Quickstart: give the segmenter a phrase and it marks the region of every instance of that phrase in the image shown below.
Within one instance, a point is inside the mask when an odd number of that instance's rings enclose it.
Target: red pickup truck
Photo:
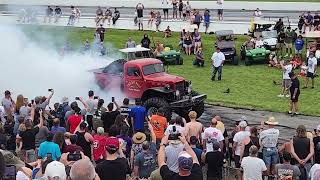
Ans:
[[[192,90],[191,82],[186,80],[182,77],[177,76],[166,73],[162,61],[150,58],[127,61],[122,59],[115,61],[103,68],[98,69],[91,71],[94,73],[96,82],[101,88],[106,90],[110,89],[119,88],[124,93],[126,97],[133,99],[140,98],[150,114],[160,107],[165,109],[166,115],[167,119],[171,119],[172,111],[189,120],[188,113],[191,110],[195,110],[200,117],[204,111],[204,100],[208,97],[204,94],[200,95]]]

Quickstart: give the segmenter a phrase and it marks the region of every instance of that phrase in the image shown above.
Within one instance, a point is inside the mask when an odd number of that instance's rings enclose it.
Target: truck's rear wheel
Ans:
[[[163,98],[155,97],[147,99],[144,103],[144,105],[146,108],[148,112],[150,110],[151,113],[155,113],[153,112],[157,110],[157,109],[162,108],[164,109],[165,114],[164,114],[167,119],[168,123],[171,119],[171,116],[172,114],[169,103],[165,100]]]

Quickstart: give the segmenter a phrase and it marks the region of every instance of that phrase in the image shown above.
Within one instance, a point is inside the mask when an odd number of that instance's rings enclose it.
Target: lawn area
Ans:
[[[226,106],[251,108],[267,110],[279,112],[285,112],[288,108],[288,98],[277,98],[280,91],[280,87],[273,84],[273,80],[280,82],[282,78],[282,72],[276,69],[267,67],[267,65],[262,65],[244,66],[241,62],[241,65],[237,66],[226,64],[223,69],[223,80],[220,82],[210,82],[211,71],[210,58],[214,50],[213,45],[215,39],[215,35],[206,35],[202,34],[205,56],[207,63],[204,68],[197,68],[192,65],[193,56],[184,56],[184,65],[180,66],[169,66],[169,72],[184,77],[193,82],[193,88],[197,91],[208,95],[207,103],[220,104]],[[65,37],[79,48],[85,39],[93,40],[93,29],[85,28],[46,27],[46,26],[34,28],[26,27],[24,30],[36,39],[39,31],[48,33],[55,37]],[[320,81],[316,78],[316,89],[303,89],[300,97],[301,113],[309,115],[320,115]],[[107,29],[106,38],[107,43],[111,43],[114,48],[123,48],[129,35],[138,43],[140,42],[144,32],[137,31],[117,30],[111,30]],[[153,36],[155,41],[159,40],[165,44],[177,45],[179,33],[174,33],[172,38],[166,39],[162,38],[162,33],[150,32],[146,32],[150,37]],[[246,37],[244,36],[238,36],[237,43],[238,50]],[[54,42],[57,47],[63,47],[61,39]],[[223,93],[228,87],[232,93],[228,94]],[[300,79],[301,87],[305,80]]]

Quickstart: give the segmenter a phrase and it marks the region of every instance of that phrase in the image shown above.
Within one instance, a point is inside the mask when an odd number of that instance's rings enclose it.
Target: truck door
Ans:
[[[142,94],[144,91],[144,81],[142,73],[138,67],[134,66],[130,66],[125,68],[124,81],[124,91],[126,95],[130,98],[141,98]]]

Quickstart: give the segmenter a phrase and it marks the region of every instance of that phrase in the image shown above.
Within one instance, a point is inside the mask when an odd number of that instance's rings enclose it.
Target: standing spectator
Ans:
[[[199,67],[204,67],[204,62],[205,58],[204,60],[204,55],[201,47],[199,47],[197,52],[196,53],[195,62],[194,60],[194,65],[197,65]]]
[[[59,132],[64,133],[66,132],[66,129],[65,128],[60,126],[60,120],[57,118],[56,117],[53,121],[53,125],[51,129],[51,133],[55,134]]]
[[[207,9],[205,9],[204,14],[204,18],[203,16],[205,28],[205,34],[209,33],[208,32],[208,30],[210,23],[210,11]]]
[[[290,28],[292,27],[287,27],[287,29],[285,33],[285,37],[284,41],[286,48],[286,55],[284,56],[288,56],[292,57],[293,52],[292,51],[292,46],[294,35],[295,32]]]
[[[39,110],[40,118],[40,123],[37,125],[33,127],[32,124],[33,120],[34,108],[33,106],[32,115],[27,121],[26,119],[25,123],[26,131],[20,132],[18,136],[16,137],[21,138],[22,146],[20,150],[22,150],[25,158],[24,161],[25,162],[30,163],[28,162],[33,162],[36,160],[35,155],[35,147],[36,149],[35,142],[35,137],[41,127],[43,127],[44,120],[43,119],[43,112],[41,109]]]
[[[68,179],[75,180],[100,180],[99,176],[97,174],[93,165],[87,158],[83,158],[83,159],[77,161],[71,166],[70,173],[70,178]]]
[[[170,8],[169,0],[161,0],[161,6],[163,10],[164,16],[164,20],[168,20],[168,16],[169,6]]]
[[[187,0],[185,8],[185,11],[187,18],[190,18],[191,12],[192,8],[191,10],[191,4],[190,6],[189,0]]]
[[[222,69],[225,59],[225,55],[221,52],[219,47],[217,47],[216,50],[215,54],[214,52],[211,58],[213,67],[213,70],[211,80],[214,81],[215,81],[215,77],[217,72],[218,72],[218,81],[221,81],[222,77]]]
[[[11,92],[7,90],[6,90],[4,94],[5,94],[5,96],[2,100],[1,103],[4,109],[4,115],[3,115],[6,120],[11,119],[9,120],[13,120],[13,116],[14,112],[15,103],[11,97]]]
[[[54,160],[59,160],[61,155],[60,149],[57,143],[52,142],[54,135],[53,133],[48,133],[48,135],[46,141],[42,142],[40,145],[38,152],[38,157],[41,157],[41,159],[50,158],[50,157]]]
[[[281,180],[284,179],[289,179],[296,180],[301,174],[299,169],[297,166],[293,165],[290,164],[291,158],[291,154],[288,152],[284,151],[283,154],[283,163],[281,164],[277,164],[275,167],[275,174],[277,178]]]
[[[184,5],[182,0],[179,0],[178,5],[179,15],[179,19],[182,19],[182,16],[181,18],[183,11],[183,7]]]
[[[277,147],[279,135],[279,130],[274,128],[274,126],[278,124],[274,117],[271,117],[264,123],[268,125],[268,128],[260,133],[260,137],[259,141],[261,146],[262,146],[263,159],[265,164],[267,167],[267,173],[269,176],[273,175],[275,165],[278,163],[278,158],[279,160],[278,153],[278,149]]]
[[[105,135],[104,134],[104,128],[102,127],[98,127],[97,130],[97,135],[96,133],[93,137],[93,145],[92,149],[93,153],[93,160],[94,160],[96,164],[98,164],[103,161],[106,157],[106,145],[107,139]]]
[[[81,16],[81,12],[78,6],[77,8],[76,6],[75,10],[76,10],[75,20],[78,24]]]
[[[156,17],[156,23],[155,21],[156,27],[156,31],[159,32],[159,27],[161,23],[161,16],[160,11],[158,11]]]
[[[314,54],[315,53],[310,51],[309,53],[308,62],[307,60],[308,64],[307,63],[308,67],[306,79],[304,88],[307,88],[308,87],[309,79],[311,79],[311,83],[312,85],[311,87],[313,90],[314,86],[314,81],[315,75],[317,72],[317,59]]]
[[[314,29],[316,29],[320,24],[320,14],[319,16],[318,12],[315,12],[315,14],[313,22]]]
[[[190,111],[188,115],[189,116],[190,122],[187,123],[186,126],[185,134],[188,141],[189,141],[191,136],[195,136],[200,140],[200,144],[202,144],[202,142],[201,135],[203,131],[203,127],[202,123],[198,122],[197,121],[197,113],[194,111]]]
[[[69,17],[68,24],[66,25],[74,25],[76,16],[76,10],[74,6],[71,6],[71,15]]]
[[[118,9],[117,11],[117,8],[114,8],[114,11],[112,19],[113,23],[114,26],[116,22],[120,17],[120,13]]]
[[[310,170],[309,176],[311,180],[316,180],[320,179],[320,164],[316,163],[317,164],[314,164]]]
[[[78,141],[77,135],[71,135],[70,138],[70,142],[71,144],[66,145],[63,149],[63,153],[70,153],[72,154],[76,152],[82,152],[84,151],[81,146],[78,146],[77,143],[77,139]]]
[[[286,35],[285,34],[284,29],[282,29],[281,29],[279,34],[278,32],[278,40],[277,49],[277,53],[280,57],[280,54],[282,57],[283,53],[283,48],[285,47],[285,43],[284,45]]]
[[[53,15],[53,10],[49,5],[46,10],[46,14],[44,18],[44,23],[47,23],[47,17],[48,19],[48,23],[51,23],[51,19]]]
[[[308,175],[312,164],[311,165],[311,160],[314,154],[314,146],[313,144],[307,136],[307,134],[306,129],[304,125],[299,125],[296,130],[296,135],[290,142],[291,149],[291,153],[294,159],[294,164],[299,165],[299,168],[301,173],[300,180],[306,180],[308,179]]]
[[[135,158],[134,163],[134,175],[135,177],[139,177],[139,179],[147,179],[149,178],[151,173],[156,169],[156,160],[157,156],[156,141],[156,136],[152,126],[151,123],[148,123],[148,125],[151,135],[151,142],[146,141],[142,143],[142,152],[138,153]]]
[[[129,116],[131,119],[131,123],[133,126],[133,132],[144,132],[144,122],[147,121],[147,112],[145,107],[141,105],[143,104],[142,103],[141,99],[136,99],[135,102],[135,106],[131,108],[131,110]]]
[[[260,9],[258,8],[254,11],[253,16],[255,21],[260,20],[263,15]]]
[[[131,167],[134,167],[134,160],[137,154],[141,153],[142,151],[142,144],[145,140],[146,142],[146,136],[145,134],[141,132],[139,132],[135,133],[132,137],[132,142],[133,142],[130,154],[130,159]]]
[[[178,19],[177,16],[178,8],[178,4],[177,0],[172,0],[172,4],[173,14],[173,20]]]
[[[151,9],[150,14],[150,16],[148,22],[148,28],[149,26],[152,27],[152,25],[156,17],[156,13],[155,10]]]
[[[185,123],[182,118],[183,117],[177,116],[179,117],[175,117],[177,118],[172,122],[171,123],[166,129],[165,131],[165,135],[168,136],[170,134],[176,133],[185,134],[185,129],[184,125],[185,127],[184,123]],[[172,127],[175,127],[175,131],[173,130],[174,128]]]
[[[252,145],[255,145],[259,150],[260,148],[259,139],[258,134],[258,132],[257,128],[253,127],[251,128],[250,129],[250,136],[249,138],[245,138],[242,144],[241,151],[240,159],[244,159],[242,158],[245,157],[249,156],[249,150]]]
[[[250,156],[246,157],[244,157],[241,163],[241,167],[243,168],[243,179],[248,180],[262,180],[262,175],[265,175],[267,170],[265,163],[259,158],[257,157],[258,153],[258,149],[255,145],[251,146],[249,150]]]
[[[81,109],[77,106],[74,108],[75,114],[70,115],[67,122],[67,125],[68,133],[69,131],[72,135],[74,133],[76,129],[79,125],[81,122],[83,118],[83,116],[81,114]]]
[[[203,141],[204,149],[207,151],[205,152],[209,152],[213,151],[213,144],[214,142],[218,142],[220,145],[221,152],[223,149],[223,142],[224,138],[222,132],[218,129],[216,127],[218,122],[217,119],[213,118],[211,121],[211,126],[205,129],[203,135],[204,143]]]
[[[281,32],[279,31],[284,28],[284,26],[282,18],[279,18],[279,19],[276,23],[274,27],[274,31],[275,29],[277,31],[277,33]]]
[[[304,20],[304,27],[303,34],[305,34],[307,26],[308,28],[309,26],[309,30],[310,32],[312,27],[313,21],[313,17],[310,12],[311,11],[308,11],[304,18],[305,22]]]
[[[86,114],[86,118],[85,119],[88,124],[88,128],[90,132],[93,128],[93,116],[97,108],[98,98],[94,96],[94,91],[90,90],[88,93],[88,100],[86,102],[87,106],[88,104],[88,109]],[[99,34],[100,36],[100,31]]]
[[[46,165],[45,171],[43,177],[43,179],[59,179],[57,180],[67,179],[66,170],[65,170],[66,168],[64,164],[58,161],[52,161]]]
[[[54,11],[55,12],[54,17],[55,18],[54,23],[58,23],[58,22],[62,15],[62,11],[60,7],[58,6],[57,5]]]
[[[199,12],[199,10],[196,10],[194,19],[193,23],[197,25],[198,29],[199,29],[201,21],[202,21],[202,16]]]
[[[217,4],[218,8],[217,7],[218,11],[218,21],[222,21],[223,19],[223,6],[224,0],[217,0]]]
[[[141,46],[145,48],[150,48],[150,45],[151,41],[146,33],[145,35],[144,33],[144,36],[142,40],[141,41]]]
[[[185,151],[181,152],[178,157],[178,163],[179,171],[180,172],[176,173],[170,170],[166,163],[166,157],[168,161],[168,158],[165,152],[165,146],[166,146],[168,142],[168,138],[166,135],[162,140],[158,154],[158,163],[160,170],[160,174],[163,180],[172,180],[183,179],[202,180],[203,178],[202,171],[198,160],[196,155],[184,137],[183,135],[179,137],[181,142],[185,147]]]
[[[158,145],[159,145],[161,141],[161,140],[164,136],[165,129],[167,128],[167,120],[165,116],[164,117],[165,110],[163,108],[159,108],[157,111],[157,113],[151,116],[150,121],[151,124],[156,137],[157,146]]]
[[[244,139],[249,137],[251,133],[245,130],[247,126],[247,125],[246,121],[242,121],[239,123],[240,131],[235,134],[233,138],[233,151],[235,162],[236,169],[241,167],[241,162],[240,158],[241,152],[241,147],[243,146],[242,144]],[[237,169],[236,174],[237,172],[237,179],[240,180],[241,180],[242,175],[240,169]]]
[[[103,123],[104,130],[108,133],[109,133],[110,127],[115,123],[116,117],[120,114],[119,109],[119,108],[118,104],[114,101],[113,103],[109,103],[107,107],[108,111],[107,111],[103,113],[102,112],[101,119]],[[114,104],[116,105],[116,109],[114,111]]]
[[[201,36],[199,32],[198,33],[198,29],[195,29],[194,32],[193,36],[194,46],[194,54],[197,54],[195,53],[199,50],[198,49],[202,47],[201,38]]]
[[[77,145],[83,148],[84,152],[85,155],[91,159],[92,152],[91,151],[91,145],[93,141],[93,138],[91,134],[87,132],[86,133],[87,124],[86,122],[82,122],[79,127],[79,132],[77,129],[75,133],[77,136]]]
[[[144,31],[143,30],[143,15],[144,5],[141,3],[139,3],[136,5],[137,17],[139,29],[140,30]]]
[[[294,43],[295,45],[295,50],[296,54],[297,54],[301,57],[302,56],[302,52],[304,44],[304,40],[303,40],[301,35],[299,35],[297,39],[296,39]]]
[[[315,163],[320,164],[320,125],[318,125],[316,129],[316,135],[313,139],[315,156]]]
[[[104,29],[103,24],[100,24],[100,28],[99,26],[96,30],[99,34],[100,40],[100,42],[104,42],[105,28]]]
[[[103,23],[103,18],[104,20],[103,15],[103,11],[101,7],[99,5],[98,8],[96,11],[96,19],[95,17],[96,26],[98,26],[102,21]]]
[[[186,56],[187,55],[191,55],[191,49],[193,45],[192,42],[193,41],[192,38],[191,33],[188,31],[185,35],[183,41],[183,46],[185,49]]]
[[[287,61],[283,62],[285,63],[280,62],[280,66],[281,66],[283,73],[283,75],[282,80],[283,78],[282,87],[282,91],[280,95],[277,96],[279,97],[290,97],[290,94],[289,96],[288,91],[291,85],[291,80],[289,76],[289,73],[292,72],[293,68],[292,64]]]
[[[303,14],[299,16],[298,26],[299,32],[299,34],[302,34],[303,33],[302,29],[303,31],[304,22],[305,24],[304,14]]]
[[[207,179],[210,180],[222,180],[222,176],[224,160],[224,156],[222,151],[220,151],[220,144],[216,141],[215,140],[212,144],[212,151],[206,152],[203,157],[203,162],[208,165],[207,172]]]
[[[293,116],[299,114],[298,111],[298,101],[300,93],[300,84],[299,80],[297,76],[294,72],[290,72],[289,75],[290,79],[291,77],[290,95],[291,95],[290,102],[290,106],[288,114],[291,114]]]
[[[195,136],[191,136],[189,141],[190,143],[190,145],[197,157],[199,162],[201,162],[202,158],[201,160],[201,157],[203,153],[202,149],[198,148],[197,149],[197,145],[199,145],[199,141],[197,137]]]
[[[106,160],[103,161],[96,166],[96,171],[99,176],[102,180],[106,179],[111,180],[125,180],[126,178],[126,174],[128,171],[128,164],[124,154],[121,147],[124,145],[120,144],[118,138],[113,137],[109,137],[108,139],[107,137],[106,148],[106,154],[107,152]]]
[[[108,23],[107,21],[108,25],[110,25],[112,16],[112,12],[110,8],[106,8],[108,9],[105,11],[105,18],[103,19],[107,19]]]

